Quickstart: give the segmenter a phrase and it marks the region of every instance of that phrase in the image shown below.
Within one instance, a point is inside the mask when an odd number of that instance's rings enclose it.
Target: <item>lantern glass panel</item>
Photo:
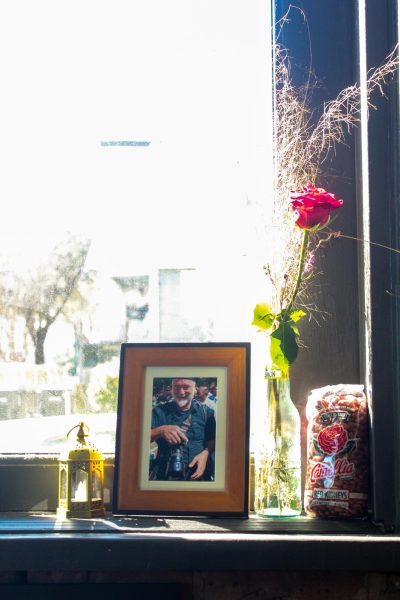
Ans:
[[[101,477],[99,471],[95,470],[94,470],[92,474],[92,500],[97,500],[101,499]]]
[[[60,495],[60,499],[65,499],[66,495],[67,485],[66,486],[67,480],[66,472],[65,468],[62,468],[60,474],[60,489],[59,493]]]
[[[88,473],[82,469],[77,469],[72,473],[71,480],[71,501],[80,502],[88,502]]]

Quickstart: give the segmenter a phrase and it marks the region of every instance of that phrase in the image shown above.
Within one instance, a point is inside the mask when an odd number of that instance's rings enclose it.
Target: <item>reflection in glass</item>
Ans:
[[[88,502],[88,473],[82,469],[78,469],[72,473],[71,482],[71,500],[77,502]]]
[[[66,472],[64,468],[61,470],[60,479],[60,499],[65,499],[66,497]]]
[[[101,480],[100,473],[96,470],[94,470],[92,474],[92,500],[97,500],[101,499]]]

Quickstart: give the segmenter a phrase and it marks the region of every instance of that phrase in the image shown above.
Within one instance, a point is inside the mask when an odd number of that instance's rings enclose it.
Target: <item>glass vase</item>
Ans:
[[[254,461],[254,509],[257,515],[264,517],[294,517],[300,515],[302,510],[301,493],[301,462],[300,415],[290,396],[290,379],[281,376],[279,371],[266,371],[266,408],[264,418],[264,428],[259,445],[255,450]]]

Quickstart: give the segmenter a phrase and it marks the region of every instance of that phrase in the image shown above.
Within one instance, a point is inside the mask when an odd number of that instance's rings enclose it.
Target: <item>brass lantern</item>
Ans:
[[[103,498],[104,472],[104,458],[91,442],[87,443],[85,439],[88,435],[85,430],[89,431],[88,426],[81,422],[68,432],[67,438],[73,430],[78,428],[77,439],[75,445],[68,453],[60,456],[59,463],[59,502],[57,513],[58,517],[72,517],[89,518],[105,516]]]

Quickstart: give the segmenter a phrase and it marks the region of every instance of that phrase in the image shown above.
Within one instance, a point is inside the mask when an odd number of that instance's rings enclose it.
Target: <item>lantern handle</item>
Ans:
[[[79,430],[77,434],[77,439],[82,443],[86,442],[85,441],[85,437],[87,437],[90,431],[89,427],[82,422],[80,422],[68,431],[66,438],[70,437],[69,436],[69,435],[74,429],[79,428]],[[88,433],[85,433],[84,431],[85,427]]]

